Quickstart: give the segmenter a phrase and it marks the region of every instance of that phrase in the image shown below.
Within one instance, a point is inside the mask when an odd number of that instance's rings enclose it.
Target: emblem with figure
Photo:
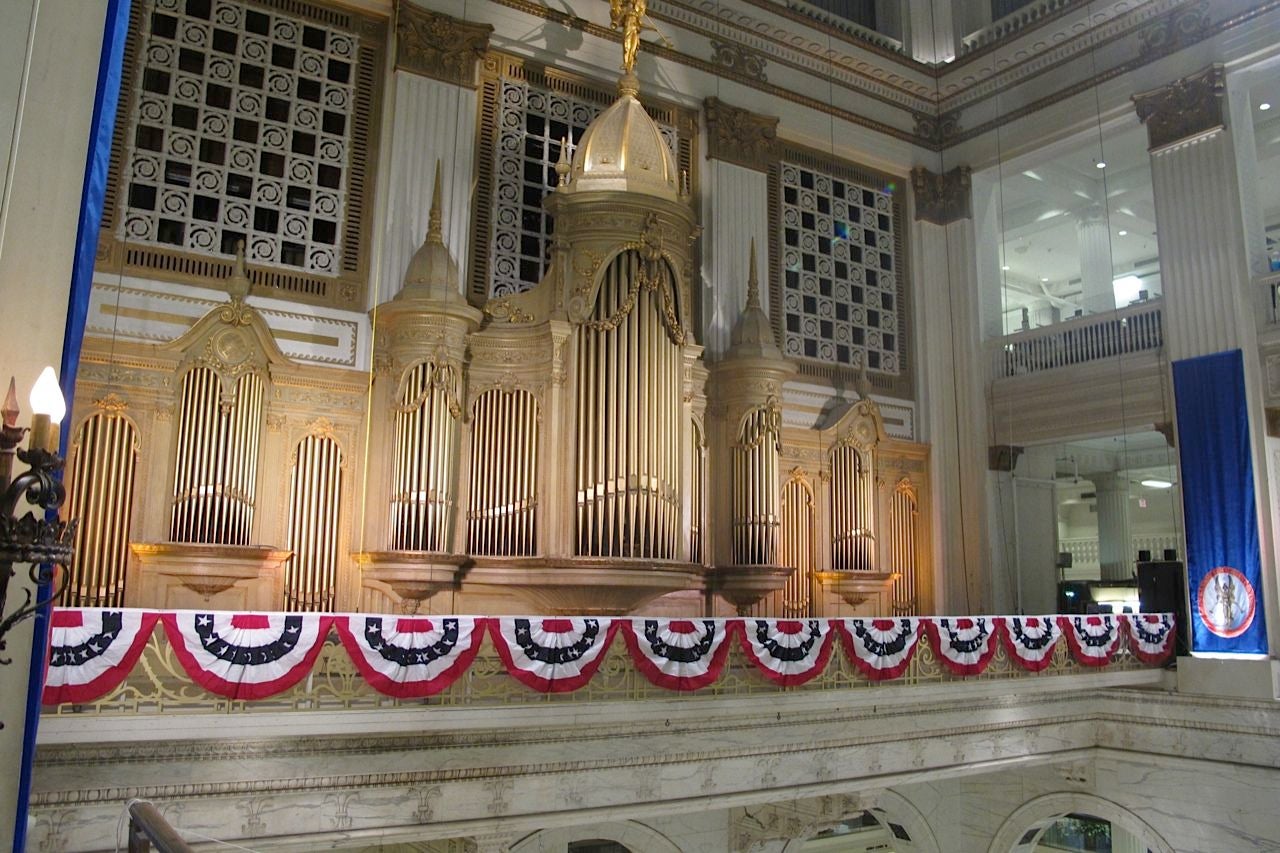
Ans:
[[[1200,616],[1206,626],[1213,634],[1225,638],[1233,638],[1245,632],[1253,622],[1256,610],[1256,595],[1252,585],[1241,571],[1228,566],[1219,566],[1206,573],[1199,586],[1197,594],[1197,604]]]

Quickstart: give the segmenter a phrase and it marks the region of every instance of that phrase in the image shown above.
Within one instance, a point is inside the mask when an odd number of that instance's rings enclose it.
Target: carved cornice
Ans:
[[[1223,103],[1226,91],[1224,66],[1215,64],[1197,73],[1178,80],[1162,88],[1133,96],[1138,117],[1147,127],[1150,149],[1155,150],[1183,140],[1224,126]]]
[[[708,130],[708,158],[721,160],[764,172],[778,159],[780,152],[777,135],[778,118],[761,115],[727,104],[712,96],[703,102]]]
[[[923,167],[916,167],[911,172],[911,176],[915,205],[915,219],[942,225],[972,217],[971,169],[967,166],[959,166],[943,174],[935,173]]]
[[[1200,1],[1177,9],[1161,18],[1154,24],[1140,32],[1140,58],[1150,60],[1178,51],[1201,40],[1211,33],[1212,23],[1209,11],[1209,0]]]
[[[764,69],[767,61],[764,55],[735,42],[711,40],[712,50],[711,61],[731,71],[736,71],[748,77],[763,82],[768,82]]]
[[[474,87],[476,64],[486,51],[493,29],[492,25],[467,22],[425,9],[407,0],[399,0],[396,32],[395,55],[396,68],[462,86]]]

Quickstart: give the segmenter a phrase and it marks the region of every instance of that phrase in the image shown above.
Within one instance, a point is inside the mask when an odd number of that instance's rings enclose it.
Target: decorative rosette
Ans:
[[[1164,662],[1173,650],[1176,633],[1175,620],[1173,614],[1144,614],[1140,613],[1122,616],[1128,625],[1131,651],[1144,663],[1156,665]]]
[[[1080,615],[1060,616],[1059,621],[1073,655],[1078,663],[1088,666],[1104,666],[1109,663],[1118,647],[1120,636],[1117,616],[1110,614],[1098,614],[1096,615]]]
[[[732,631],[741,627],[741,622],[715,619],[698,619],[636,618],[624,622],[627,644],[637,668],[654,684],[673,690],[687,691],[698,689],[715,681],[723,669],[729,647],[727,640]]]
[[[52,616],[48,665],[41,702],[48,705],[91,702],[106,695],[123,683],[141,655],[158,619],[158,613],[127,609],[74,609],[54,608]]]
[[[902,617],[898,618],[846,618],[838,622],[837,626],[849,658],[863,675],[872,680],[888,680],[900,677],[907,669],[918,645],[920,619]]]
[[[236,700],[262,699],[287,690],[307,675],[319,654],[334,617],[327,614],[299,613],[235,613],[183,611],[161,615],[170,644],[183,668],[194,681],[212,693]]]
[[[617,629],[617,624],[609,618],[523,618],[504,617],[490,620],[490,632],[504,665],[511,676],[527,686],[541,692],[568,692],[576,690],[587,684],[600,665]]]
[[[417,698],[432,695],[446,689],[469,667],[479,650],[484,633],[485,620],[472,617],[411,617],[388,615],[351,615],[336,617],[335,625],[350,658],[369,684],[383,694],[403,698]]]
[[[996,639],[1003,625],[1000,617],[976,616],[972,617],[929,617],[924,622],[934,650],[940,661],[954,674],[967,676],[981,674],[987,667],[997,648]]]
[[[1011,655],[1026,669],[1032,671],[1040,671],[1048,667],[1052,661],[1054,649],[1062,634],[1062,630],[1053,616],[1011,616],[1004,619],[1005,629],[1004,634],[1006,645]]]
[[[821,673],[829,660],[833,635],[830,621],[817,619],[797,620],[748,619],[743,621],[742,646],[743,650],[765,677],[782,686],[793,686],[803,684]]]

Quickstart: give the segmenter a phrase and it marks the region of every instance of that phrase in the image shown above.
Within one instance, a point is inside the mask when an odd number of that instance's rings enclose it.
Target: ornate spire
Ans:
[[[245,260],[245,244],[243,239],[236,241],[235,259],[232,274],[226,284],[226,288],[233,300],[243,300],[247,295],[251,287],[251,283],[247,275]]]
[[[445,301],[453,301],[462,299],[459,289],[459,269],[443,240],[442,231],[442,164],[437,160],[427,229],[424,242],[411,258],[404,279],[402,289],[395,299],[429,299]]]
[[[571,131],[570,137],[566,138],[562,137],[559,155],[554,168],[558,177],[557,184],[558,188],[567,186],[571,169],[571,162],[569,154],[569,150],[571,143]]]
[[[783,360],[783,356],[775,341],[773,329],[760,301],[755,244],[754,236],[750,244],[749,272],[746,304],[742,314],[732,331],[727,359],[750,358]]]

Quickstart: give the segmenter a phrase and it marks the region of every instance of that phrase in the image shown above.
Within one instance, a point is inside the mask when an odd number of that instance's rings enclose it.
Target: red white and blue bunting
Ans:
[[[158,619],[163,622],[172,652],[193,681],[214,694],[238,700],[260,700],[288,690],[310,672],[333,626],[356,669],[374,690],[400,699],[433,696],[458,680],[473,663],[487,632],[509,675],[540,692],[566,692],[583,688],[600,668],[616,632],[623,629],[631,660],[648,681],[670,690],[689,691],[709,686],[721,676],[736,632],[743,653],[764,677],[783,687],[804,684],[825,671],[837,632],[851,661],[866,678],[878,681],[903,677],[925,637],[943,667],[960,676],[978,675],[986,670],[1001,641],[1021,668],[1037,672],[1050,665],[1056,645],[1065,634],[1073,659],[1086,666],[1107,666],[1123,648],[1147,665],[1160,665],[1172,653],[1176,627],[1170,614],[1129,615],[800,619],[682,619],[660,618],[398,616],[355,614],[235,613],[188,611],[156,613],[138,610],[56,608],[53,614],[49,661],[43,697],[45,704],[88,703],[118,690],[140,658]]]
[[[472,617],[413,617],[386,615],[351,615],[336,618],[335,626],[352,661],[368,683],[381,693],[401,698],[418,698],[433,695],[449,687],[471,664],[480,648],[486,620]]]
[[[742,620],[700,619],[695,620],[658,618],[654,619],[637,618],[624,621],[627,644],[637,668],[653,683],[671,690],[687,691],[699,689],[715,681],[723,669],[729,647],[728,639],[731,631],[740,627]]]
[[[1052,661],[1054,650],[1062,634],[1062,630],[1054,616],[1010,616],[1004,618],[1005,628],[1004,635],[1007,647],[1011,655],[1026,669],[1032,671],[1040,671],[1048,667]]]
[[[263,699],[291,687],[309,673],[334,620],[332,615],[308,613],[235,613],[183,611],[161,615],[170,645],[188,675],[208,691],[232,699]]]
[[[996,639],[1002,628],[1003,621],[1000,617],[977,616],[973,617],[931,617],[923,620],[935,653],[942,664],[954,674],[967,676],[980,674],[985,670],[997,648]]]
[[[1132,614],[1124,617],[1129,627],[1130,639],[1130,648],[1134,655],[1146,664],[1157,665],[1164,662],[1173,650],[1176,633],[1174,617],[1170,614]]]
[[[140,656],[159,617],[158,613],[129,609],[107,610],[58,608],[53,611],[50,634],[50,648],[42,702],[48,705],[91,702],[111,692],[125,680]]]
[[[872,680],[886,680],[898,678],[906,671],[916,650],[920,634],[919,619],[907,617],[895,618],[846,618],[837,623],[849,658],[863,675]]]
[[[508,673],[523,684],[541,692],[567,692],[576,690],[588,683],[600,665],[617,629],[617,624],[609,618],[519,618],[503,617],[490,620],[491,636]]]
[[[825,668],[830,657],[833,636],[831,622],[821,619],[791,620],[761,619],[746,619],[743,624],[742,647],[745,653],[765,677],[781,686],[793,686],[803,684],[821,673]]]
[[[1082,615],[1060,616],[1059,621],[1075,660],[1082,665],[1093,666],[1104,666],[1110,663],[1118,647],[1120,636],[1118,616],[1107,614],[1103,615]]]

